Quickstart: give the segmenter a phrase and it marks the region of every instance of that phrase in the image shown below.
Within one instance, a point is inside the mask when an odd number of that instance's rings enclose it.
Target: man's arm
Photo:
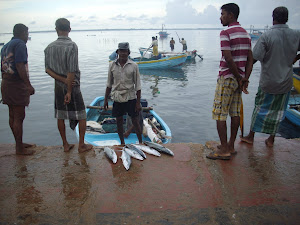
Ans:
[[[108,87],[106,87],[105,96],[104,105],[104,109],[107,110],[108,106],[108,99],[109,95],[111,92],[112,88]]]
[[[234,76],[239,83],[240,84],[241,77],[238,71],[238,69],[234,61],[233,60],[232,55],[230,50],[222,50],[223,55],[226,62],[228,66],[230,71]]]
[[[56,80],[60,81],[66,84],[67,84],[67,78],[61,76],[57,74],[53,71],[52,70],[47,68],[45,72],[49,75]]]
[[[249,94],[249,92],[247,91],[249,80],[249,78],[251,74],[253,67],[254,62],[253,57],[252,51],[250,49],[248,52],[247,60],[245,68],[245,78],[242,78],[241,80],[242,86],[242,90],[245,94]]]
[[[33,88],[31,84],[28,76],[27,75],[26,67],[24,63],[16,63],[16,68],[21,79],[23,80],[27,87],[30,95],[33,95],[35,93],[35,89]]]
[[[75,76],[75,73],[72,73],[68,72],[66,81],[67,87],[67,94],[65,95],[64,102],[65,104],[69,104],[71,100],[72,84],[74,80]]]

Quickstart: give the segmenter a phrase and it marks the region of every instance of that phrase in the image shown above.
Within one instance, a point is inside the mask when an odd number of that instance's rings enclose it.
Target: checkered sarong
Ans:
[[[241,91],[238,87],[238,83],[235,78],[230,77],[226,79],[222,76],[218,78],[215,94],[212,115],[213,120],[226,121],[228,114],[228,112],[231,117],[240,116],[240,110],[242,102]]]
[[[272,94],[264,93],[259,86],[256,96],[255,101],[255,107],[253,111],[250,129],[251,131],[269,134],[271,135],[275,135],[277,131],[279,124],[283,118],[285,110],[286,110],[290,93],[290,92],[283,94]]]
[[[64,96],[66,95],[67,91],[66,85],[61,84],[56,81],[55,84],[55,118],[60,119],[69,119],[71,128],[74,129],[77,123],[73,121],[78,121],[84,119],[86,119],[86,115],[85,106],[81,92],[79,86],[73,86],[71,96],[71,100],[69,104],[64,104]]]

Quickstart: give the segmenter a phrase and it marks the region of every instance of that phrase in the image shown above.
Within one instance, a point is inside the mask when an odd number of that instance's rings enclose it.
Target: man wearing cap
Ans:
[[[84,139],[86,128],[86,115],[85,106],[80,88],[80,72],[78,62],[78,48],[75,42],[72,41],[68,36],[71,30],[69,21],[64,18],[60,18],[55,23],[58,39],[47,46],[44,52],[45,54],[45,67],[46,71],[51,77],[55,79],[55,117],[57,120],[58,129],[63,142],[64,151],[67,152],[71,150],[74,146],[73,144],[69,144],[66,138],[65,119],[69,119],[71,128],[74,129],[78,122],[79,125],[79,137],[78,152],[84,152],[92,149],[92,146],[84,143]]]
[[[109,108],[108,107],[108,98],[110,94],[114,102],[113,105],[112,115],[116,117],[118,134],[121,142],[121,146],[125,144],[124,138],[123,123],[123,115],[127,114],[132,118],[132,122],[140,144],[142,141],[141,129],[139,123],[138,116],[141,110],[141,105],[140,101],[141,95],[141,89],[140,76],[139,72],[138,65],[130,59],[128,57],[130,53],[129,44],[128,42],[118,43],[117,55],[118,53],[118,58],[114,61],[110,62],[108,73],[107,87],[106,89],[104,105],[105,109]]]

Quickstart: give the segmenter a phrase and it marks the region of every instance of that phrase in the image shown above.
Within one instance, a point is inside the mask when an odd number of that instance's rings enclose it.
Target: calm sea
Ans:
[[[203,55],[203,61],[198,56],[195,61],[187,62],[180,70],[152,71],[141,71],[142,93],[142,98],[146,98],[148,102],[169,126],[173,135],[172,143],[190,142],[203,144],[209,140],[218,140],[215,121],[211,119],[211,112],[218,72],[219,61],[221,57],[219,39],[220,30],[181,30],[176,33],[187,40],[188,50],[197,50],[199,54]],[[90,104],[95,97],[104,95],[105,91],[108,67],[108,57],[117,47],[118,43],[126,41],[130,43],[131,56],[139,56],[138,47],[149,47],[152,36],[156,36],[159,30],[155,31],[151,30],[145,31],[134,30],[130,31],[91,31],[71,32],[70,37],[77,43],[79,50],[79,62],[81,73],[81,89],[86,105]],[[30,33],[31,40],[27,43],[29,58],[30,79],[36,91],[31,98],[30,106],[26,109],[26,118],[24,124],[24,141],[41,145],[58,145],[62,143],[58,132],[54,115],[54,80],[44,72],[44,50],[50,42],[56,40],[57,36],[55,32],[48,33]],[[250,79],[249,89],[250,95],[243,95],[245,126],[245,133],[249,132],[250,121],[259,79],[260,63],[256,63]],[[8,109],[6,105],[0,104],[0,143],[15,143],[8,123]],[[175,31],[171,30],[168,38],[158,40],[160,50],[169,50],[169,41],[172,36],[175,40],[175,51],[180,51],[182,48]],[[70,143],[78,142],[74,132],[67,126],[67,136]],[[0,42],[8,42],[12,35],[0,35]],[[228,130],[230,126],[230,120],[228,120]]]

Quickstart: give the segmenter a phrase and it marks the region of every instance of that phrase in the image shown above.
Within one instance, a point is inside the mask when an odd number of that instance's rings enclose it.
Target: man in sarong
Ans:
[[[112,114],[115,118],[116,116],[118,133],[121,145],[125,145],[124,137],[123,122],[123,116],[127,113],[131,117],[132,123],[140,144],[142,144],[142,140],[141,129],[139,121],[139,117],[141,109],[142,109],[140,101],[141,97],[141,87],[140,76],[138,66],[135,62],[128,58],[130,53],[129,44],[128,42],[123,42],[118,44],[118,51],[117,49],[118,59],[110,63],[108,71],[107,87],[106,88],[104,104],[105,109],[109,108],[108,107],[108,100],[110,93],[114,102],[113,105]]]
[[[69,144],[66,138],[65,119],[69,119],[71,128],[74,129],[78,122],[79,125],[79,137],[78,152],[84,152],[92,149],[92,146],[84,143],[84,139],[86,128],[86,115],[85,106],[80,88],[80,72],[78,62],[78,49],[76,43],[71,40],[68,36],[71,30],[69,21],[64,18],[60,18],[55,23],[58,36],[57,40],[48,45],[44,52],[45,54],[45,67],[46,71],[51,77],[55,79],[55,117],[57,120],[58,129],[63,142],[64,151],[67,152],[71,150],[74,146],[73,144]]]
[[[16,144],[15,148],[16,150],[16,154],[23,155],[31,155],[35,152],[29,148],[35,145],[23,143],[23,122],[25,118],[25,106],[28,106],[30,101],[30,95],[34,95],[35,90],[32,86],[29,79],[28,64],[28,57],[26,44],[28,39],[28,28],[23,24],[16,24],[13,29],[13,33],[14,37],[5,45],[3,47],[1,51],[1,68],[2,78],[1,89],[3,104],[7,104],[9,109],[9,124],[15,139]]]
[[[185,51],[187,51],[187,44],[186,39],[185,41],[183,37],[181,41],[179,38],[179,41],[182,45],[183,47],[183,51],[182,49],[183,53]]]
[[[292,77],[293,72],[292,68],[294,60],[300,47],[300,32],[290,29],[286,23],[288,20],[288,9],[285,7],[278,7],[273,10],[273,25],[270,30],[264,32],[254,47],[253,52],[254,64],[257,60],[261,62],[261,72],[259,85],[255,100],[255,106],[253,111],[249,135],[241,138],[241,141],[251,144],[253,144],[255,132],[265,133],[271,135],[265,140],[265,144],[269,147],[273,146],[275,137],[279,124],[282,119],[287,106],[291,88],[293,84]]]
[[[242,99],[241,94],[242,90],[246,84],[247,80],[251,73],[253,62],[251,47],[251,38],[247,32],[237,21],[239,14],[239,6],[233,3],[222,5],[221,10],[221,17],[220,19],[223,26],[229,26],[224,30],[220,34],[222,57],[220,63],[219,72],[215,94],[212,114],[212,118],[216,121],[217,129],[221,144],[217,150],[205,156],[210,159],[217,159],[226,160],[231,158],[231,155],[236,154],[236,151],[234,145],[240,121],[240,111]],[[229,143],[227,140],[227,126],[226,122],[228,114],[231,116],[231,129]]]
[[[151,47],[153,47],[153,55],[154,57],[158,57],[159,53],[158,52],[158,42],[156,38],[154,37],[152,37],[152,42]]]

